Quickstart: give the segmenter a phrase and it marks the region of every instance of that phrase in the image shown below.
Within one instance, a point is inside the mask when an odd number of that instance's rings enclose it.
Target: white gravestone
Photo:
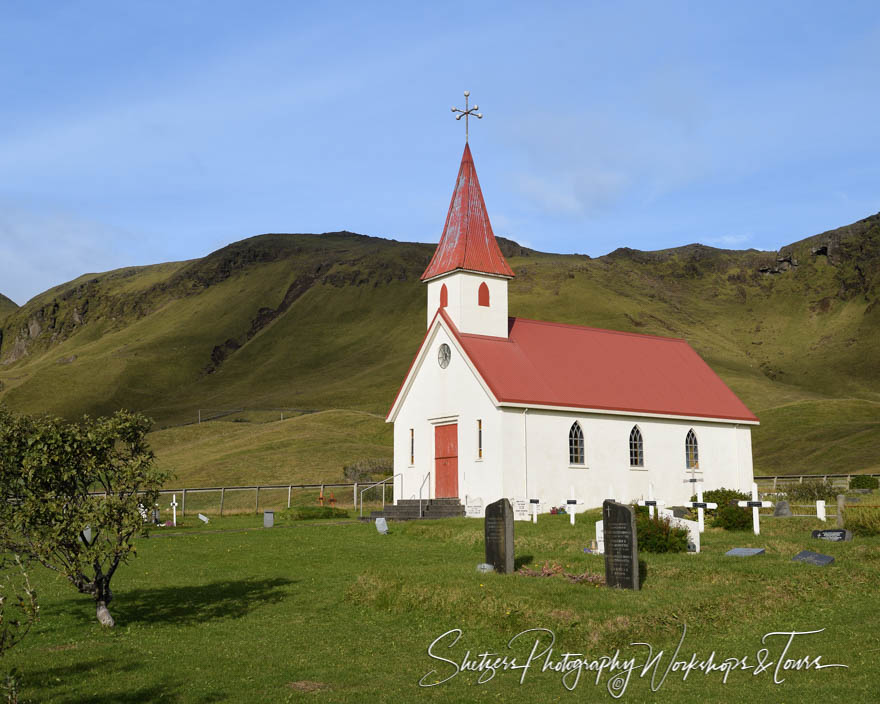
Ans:
[[[539,499],[533,499],[530,499],[530,503],[532,510],[532,521],[535,525],[537,523],[539,508],[539,503],[540,503]]]
[[[529,508],[529,502],[524,499],[515,499],[512,503],[514,521],[530,521]]]
[[[473,498],[475,499],[468,498],[466,505],[466,517],[475,518],[484,518],[484,506],[481,498]]]
[[[826,506],[824,500],[817,500],[816,504],[817,512],[817,518],[825,523],[826,520]]]
[[[388,534],[388,527],[386,519],[383,517],[376,518],[375,525],[378,533],[382,535]]]
[[[688,548],[689,552],[700,553],[700,530],[698,522],[680,518],[673,517],[669,520],[671,527],[685,528],[688,533]]]
[[[604,524],[603,520],[598,520],[595,525],[596,529],[596,534],[597,552],[600,554],[604,554]]]
[[[208,524],[210,519],[206,516],[200,513],[198,513],[198,517],[203,523]]]
[[[752,499],[749,501],[739,501],[738,506],[743,507],[752,508],[753,520],[753,529],[755,535],[760,535],[759,512],[759,508],[769,508],[773,506],[772,502],[759,500],[757,484],[752,482]]]

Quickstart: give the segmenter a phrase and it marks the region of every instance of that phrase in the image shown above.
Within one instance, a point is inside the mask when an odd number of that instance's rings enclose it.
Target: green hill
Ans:
[[[398,242],[344,232],[319,235],[261,235],[232,244],[201,259],[86,275],[39,295],[6,317],[0,341],[0,401],[22,412],[46,411],[67,416],[106,413],[123,406],[144,411],[164,427],[196,420],[200,409],[249,408],[350,409],[385,415],[425,331],[425,292],[419,278],[436,245]],[[774,252],[724,250],[698,245],[654,252],[620,249],[600,258],[540,253],[501,239],[501,246],[518,276],[510,284],[510,315],[686,338],[764,422],[754,433],[756,473],[880,471],[876,409],[880,401],[880,364],[876,364],[880,334],[880,214],[798,242]]]
[[[18,306],[10,299],[2,294],[0,294],[0,326],[2,326],[4,319],[13,312],[18,309]]]

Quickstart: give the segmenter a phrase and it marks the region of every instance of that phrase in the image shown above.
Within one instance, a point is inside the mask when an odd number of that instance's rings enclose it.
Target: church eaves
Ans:
[[[466,143],[460,168],[441,239],[427,268],[421,277],[423,281],[457,270],[465,270],[513,278],[514,273],[501,252],[493,233],[469,147]]]

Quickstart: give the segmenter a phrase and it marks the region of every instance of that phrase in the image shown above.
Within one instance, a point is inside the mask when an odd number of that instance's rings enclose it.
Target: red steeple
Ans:
[[[423,281],[459,269],[504,276],[513,277],[514,273],[500,251],[491,227],[470,150],[466,143],[458,176],[441,239],[430,263],[421,277]]]

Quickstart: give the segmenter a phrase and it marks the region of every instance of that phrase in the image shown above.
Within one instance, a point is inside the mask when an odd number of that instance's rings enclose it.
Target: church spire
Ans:
[[[466,142],[456,183],[441,239],[431,261],[420,279],[425,281],[459,269],[499,276],[513,277],[514,273],[501,252],[492,230],[469,147]]]

